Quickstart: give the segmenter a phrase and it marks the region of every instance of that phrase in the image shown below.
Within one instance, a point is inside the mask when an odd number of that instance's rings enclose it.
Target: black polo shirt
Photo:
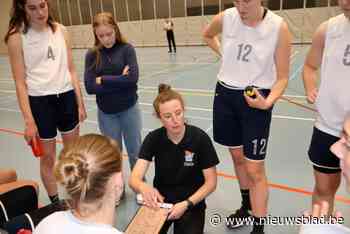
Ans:
[[[164,127],[155,130],[149,133],[144,140],[140,150],[140,154],[139,158],[151,161],[154,157],[155,167],[154,187],[165,197],[165,202],[176,203],[185,200],[198,190],[204,183],[205,179],[202,170],[218,165],[219,161],[211,140],[205,132],[197,127],[186,124],[185,134],[183,138],[178,144],[174,144],[168,137]],[[195,206],[205,208],[205,200]]]

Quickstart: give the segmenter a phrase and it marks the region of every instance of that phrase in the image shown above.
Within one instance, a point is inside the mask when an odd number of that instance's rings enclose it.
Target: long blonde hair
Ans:
[[[100,203],[106,191],[107,181],[116,173],[121,172],[122,168],[122,158],[120,150],[117,143],[113,140],[104,136],[96,134],[86,134],[88,135],[80,136],[78,139],[64,147],[59,156],[59,159],[54,171],[57,182],[64,186],[67,193],[72,198],[74,206],[73,208],[79,209],[78,204],[82,202],[87,203]]]
[[[92,28],[93,26],[94,40],[94,46],[92,50],[96,53],[96,69],[99,65],[101,60],[101,55],[99,49],[102,48],[102,45],[98,38],[96,34],[96,28],[101,25],[108,25],[112,26],[115,32],[116,39],[115,43],[119,44],[123,44],[127,43],[126,39],[123,37],[121,33],[117,23],[114,19],[112,14],[108,12],[102,12],[94,16],[93,21]]]

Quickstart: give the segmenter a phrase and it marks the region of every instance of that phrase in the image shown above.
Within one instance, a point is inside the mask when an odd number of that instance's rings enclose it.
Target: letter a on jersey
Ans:
[[[55,56],[53,52],[53,50],[51,46],[49,46],[48,49],[47,58],[50,59],[55,60]]]

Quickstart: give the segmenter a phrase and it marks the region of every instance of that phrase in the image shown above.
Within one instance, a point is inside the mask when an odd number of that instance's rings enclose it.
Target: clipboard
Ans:
[[[125,232],[123,233],[126,234],[158,234],[166,220],[167,220],[168,209],[163,208],[153,209],[146,206],[142,205],[136,213],[132,220],[127,227]]]

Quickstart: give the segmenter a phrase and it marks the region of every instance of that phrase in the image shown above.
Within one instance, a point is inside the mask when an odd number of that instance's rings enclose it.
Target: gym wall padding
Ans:
[[[1,0],[0,15],[0,54],[7,54],[7,47],[3,39],[4,39],[4,37],[7,32],[8,28],[8,24],[10,16],[10,11],[12,4],[12,0]]]

